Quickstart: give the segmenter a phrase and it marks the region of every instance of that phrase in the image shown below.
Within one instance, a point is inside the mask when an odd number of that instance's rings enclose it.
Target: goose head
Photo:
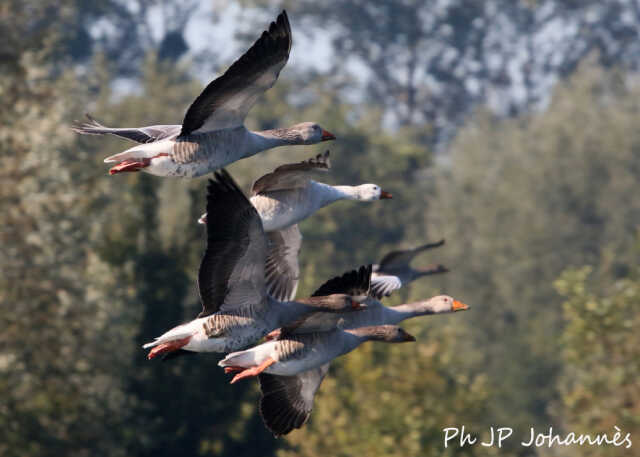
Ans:
[[[310,144],[315,144],[324,141],[333,140],[337,138],[333,134],[322,128],[319,124],[310,122],[302,122],[304,123],[297,124],[289,128],[290,132],[294,135],[298,143],[307,145]]]
[[[422,314],[435,314],[448,313],[467,310],[469,306],[447,295],[440,295],[430,298],[430,299],[412,303],[411,306],[416,311]]]
[[[361,184],[363,185],[356,186],[355,189],[356,198],[361,201],[374,201],[382,199],[392,199],[392,194],[388,192],[382,190],[378,185],[374,184]]]

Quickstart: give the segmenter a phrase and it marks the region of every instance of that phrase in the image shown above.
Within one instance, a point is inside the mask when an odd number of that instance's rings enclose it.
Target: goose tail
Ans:
[[[120,153],[109,156],[103,160],[106,163],[120,163],[129,160],[136,160],[141,161],[144,159],[151,159],[163,155],[169,155],[172,151],[173,140],[162,140],[144,144],[139,144]]]
[[[255,355],[252,350],[246,350],[242,351],[239,351],[228,354],[226,357],[218,362],[218,366],[223,367],[247,367],[252,366],[256,364]]]

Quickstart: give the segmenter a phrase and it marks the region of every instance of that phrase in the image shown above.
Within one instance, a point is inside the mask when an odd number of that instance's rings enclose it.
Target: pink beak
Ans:
[[[333,134],[323,129],[322,131],[322,135],[321,139],[322,141],[335,140],[336,138]]]

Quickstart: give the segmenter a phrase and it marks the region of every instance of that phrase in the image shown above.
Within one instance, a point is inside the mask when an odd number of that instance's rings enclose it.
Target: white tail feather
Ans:
[[[162,153],[170,154],[172,152],[173,140],[163,140],[159,141],[137,145],[125,151],[108,157],[104,159],[104,163],[119,163],[128,159],[133,159],[152,158]]]
[[[236,366],[247,367],[252,366],[256,364],[255,359],[255,354],[250,350],[241,351],[235,352],[229,354],[223,359],[218,362],[218,365],[222,367],[231,366]]]
[[[160,344],[176,340],[180,340],[193,335],[193,332],[185,332],[183,333],[173,333],[170,335],[166,334],[162,336],[157,338],[152,342],[147,343],[143,345],[144,350],[145,349],[156,346]]]

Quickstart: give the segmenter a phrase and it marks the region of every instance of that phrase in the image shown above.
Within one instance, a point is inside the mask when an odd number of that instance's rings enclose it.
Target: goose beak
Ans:
[[[207,213],[205,213],[198,219],[198,223],[204,225],[206,225],[207,221]]]
[[[454,300],[453,303],[452,310],[455,311],[461,311],[469,309],[469,306],[457,300]]]
[[[411,342],[415,342],[416,340],[416,338],[412,335],[408,333],[406,333],[404,341]]]
[[[381,191],[380,198],[381,199],[391,199],[393,198],[391,193],[385,191]]]
[[[352,309],[356,310],[360,309],[364,307],[363,304],[352,298],[351,299],[351,305]]]
[[[322,141],[335,140],[336,138],[333,134],[323,129],[322,132],[321,142]]]

